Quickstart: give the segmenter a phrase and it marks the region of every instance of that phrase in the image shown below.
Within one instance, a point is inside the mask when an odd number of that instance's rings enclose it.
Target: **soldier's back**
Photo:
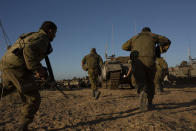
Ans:
[[[98,67],[99,65],[99,60],[98,62],[99,59],[97,54],[89,54],[86,59],[87,62],[86,62],[89,69],[94,69]]]

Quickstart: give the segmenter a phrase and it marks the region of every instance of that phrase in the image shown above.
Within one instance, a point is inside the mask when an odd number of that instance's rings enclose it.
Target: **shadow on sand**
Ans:
[[[141,113],[145,113],[137,109],[140,109],[138,108],[133,108],[135,109],[131,109],[124,111],[114,113],[104,114],[96,115],[97,117],[101,117],[95,120],[83,122],[80,122],[74,125],[70,126],[66,126],[62,128],[57,129],[47,130],[48,131],[56,131],[65,130],[67,128],[75,128],[81,126],[85,126],[97,124],[102,122],[114,120],[122,118],[124,118],[136,115]],[[156,104],[154,109],[150,111],[161,110],[175,109],[185,107],[190,107],[196,105],[196,99],[193,100],[189,102],[179,103],[168,103],[160,104]],[[196,108],[191,108],[193,109],[187,109],[179,112],[181,112],[195,110]],[[157,107],[159,106],[164,106],[162,107]],[[112,116],[112,115],[116,115],[117,116]],[[172,113],[176,113],[178,112],[174,112]],[[134,111],[138,110],[137,112]]]
[[[109,121],[118,119],[123,118],[124,118],[134,115],[141,113],[144,113],[140,111],[138,112],[132,113],[130,113],[135,111],[139,109],[138,108],[133,108],[135,109],[128,109],[130,110],[115,113],[105,114],[95,115],[100,117],[102,117],[95,120],[83,122],[80,122],[75,125],[70,126],[66,126],[62,128],[57,129],[47,130],[48,131],[56,131],[65,130],[67,128],[75,128],[80,126],[91,125],[97,124],[105,121]],[[113,115],[115,114],[118,116],[112,117],[110,116]],[[108,118],[103,118],[103,117],[107,117]],[[125,114],[127,115],[124,115]]]

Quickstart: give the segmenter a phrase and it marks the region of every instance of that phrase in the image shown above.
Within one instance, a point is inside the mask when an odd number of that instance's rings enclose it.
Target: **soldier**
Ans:
[[[98,99],[100,95],[100,93],[102,92],[98,91],[98,86],[97,88],[98,82],[98,77],[101,73],[101,67],[103,63],[103,61],[101,57],[101,56],[96,53],[96,49],[94,48],[92,48],[90,54],[86,55],[82,60],[82,67],[84,71],[88,71],[89,81],[90,79],[91,86],[93,93],[92,91],[92,96],[96,98],[94,99]]]
[[[136,84],[135,79],[133,75],[133,71],[134,67],[133,68],[132,64],[133,63],[132,60],[129,60],[128,63],[131,63],[131,64],[126,75],[123,77],[130,79],[130,87],[131,89],[135,89],[137,85]]]
[[[50,42],[54,39],[56,35],[57,27],[53,22],[49,21],[45,21],[40,28],[38,32],[33,32],[21,35],[17,40],[8,50],[4,55],[1,60],[0,65],[3,76],[3,86],[8,86],[6,85],[11,83],[11,84],[15,86],[22,100],[23,104],[23,106],[21,110],[21,116],[19,120],[19,130],[23,131],[27,131],[28,130],[28,126],[33,120],[35,114],[39,108],[40,104],[40,95],[38,90],[39,88],[34,78],[34,73],[39,78],[43,80],[46,80],[47,73],[46,71],[42,66],[40,62],[43,58],[45,58],[48,54],[52,52],[52,48],[50,44]]]
[[[168,76],[168,65],[164,58],[162,57],[157,57],[156,60],[156,71],[154,81],[155,89],[158,91],[155,91],[159,94],[161,94],[163,92],[164,84],[164,79],[167,74]]]
[[[144,27],[140,33],[134,36],[122,45],[122,49],[127,51],[131,51],[131,57],[134,62],[131,64],[134,64],[134,69],[133,73],[136,81],[136,84],[138,88],[138,93],[140,93],[140,109],[141,111],[145,111],[150,109],[153,107],[152,102],[154,95],[154,88],[153,84],[155,71],[156,70],[155,65],[155,48],[156,44],[160,44],[160,50],[162,53],[167,51],[171,43],[169,39],[163,36],[156,34],[152,33],[150,28],[148,27]]]

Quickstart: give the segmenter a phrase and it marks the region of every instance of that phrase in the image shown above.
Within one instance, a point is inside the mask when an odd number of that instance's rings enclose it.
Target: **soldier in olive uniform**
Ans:
[[[133,65],[134,63],[134,69],[133,73],[136,81],[136,85],[138,86],[138,93],[140,93],[140,109],[143,111],[147,110],[152,108],[152,102],[154,95],[154,86],[153,86],[155,71],[156,70],[155,65],[155,50],[156,44],[160,44],[160,50],[162,53],[167,51],[171,43],[169,39],[163,36],[156,34],[152,33],[149,27],[143,27],[142,32],[134,36],[122,45],[122,49],[127,51],[131,51],[131,55],[134,60]]]
[[[126,75],[123,77],[130,79],[130,88],[132,89],[136,88],[137,85],[136,84],[135,79],[133,75],[133,71],[134,67],[132,65],[133,61],[132,63],[132,60],[129,60],[129,64],[130,62],[131,64]]]
[[[156,70],[154,82],[155,88],[157,91],[156,91],[159,95],[162,91],[163,93],[164,83],[164,78],[168,73],[168,65],[164,58],[162,57],[157,57],[156,60]]]
[[[23,106],[21,110],[21,116],[19,122],[20,123],[19,130],[24,131],[28,130],[28,126],[33,120],[35,114],[39,108],[40,104],[40,95],[38,90],[39,88],[34,78],[35,74],[39,78],[43,80],[46,80],[47,73],[46,71],[42,66],[40,62],[43,59],[50,53],[52,52],[52,49],[50,43],[55,37],[57,29],[56,25],[52,22],[51,21],[47,21],[43,23],[38,32],[33,32],[21,35],[17,40],[8,50],[4,55],[1,60],[0,64],[0,68],[2,72],[3,76],[3,86],[6,86],[11,83],[15,86],[18,92],[21,97],[23,104]]]
[[[82,66],[83,70],[88,71],[88,74],[91,85],[91,87],[93,91],[93,98],[94,96],[97,100],[99,97],[101,92],[99,91],[98,90],[97,83],[98,85],[98,77],[101,73],[101,67],[103,63],[103,61],[101,57],[101,56],[96,53],[96,49],[94,48],[92,48],[90,54],[86,55],[82,60]]]

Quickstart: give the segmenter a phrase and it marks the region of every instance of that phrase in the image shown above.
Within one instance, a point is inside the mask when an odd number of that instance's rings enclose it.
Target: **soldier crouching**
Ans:
[[[46,80],[47,73],[40,63],[41,60],[45,58],[48,54],[52,52],[52,49],[50,43],[55,37],[57,29],[56,25],[52,22],[51,21],[47,21],[43,23],[38,32],[33,32],[21,35],[17,40],[7,51],[2,58],[0,64],[0,68],[3,75],[3,86],[9,86],[6,84],[10,83],[16,88],[21,98],[23,103],[23,107],[21,109],[21,114],[19,122],[19,131],[28,131],[28,125],[33,121],[35,113],[38,111],[40,104],[40,100],[39,87],[34,78],[34,74],[35,76],[43,80]]]

